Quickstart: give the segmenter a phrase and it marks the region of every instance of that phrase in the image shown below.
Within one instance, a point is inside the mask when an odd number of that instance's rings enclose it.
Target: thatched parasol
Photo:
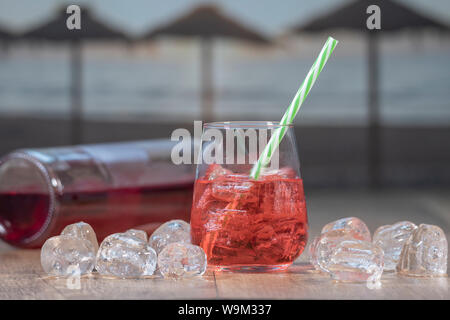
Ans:
[[[212,107],[213,103],[212,51],[213,39],[218,38],[229,38],[246,41],[258,44],[268,44],[270,43],[264,36],[223,14],[221,10],[215,6],[209,5],[204,5],[196,8],[186,14],[163,26],[157,28],[147,33],[143,38],[145,40],[153,39],[162,36],[187,37],[197,37],[201,39],[201,73],[202,117],[204,121],[208,121],[212,119],[213,115]]]
[[[369,148],[368,153],[369,174],[370,182],[373,187],[379,186],[381,173],[380,171],[381,149],[380,132],[379,89],[378,58],[379,54],[378,41],[378,35],[387,32],[392,32],[407,29],[416,29],[414,30],[430,29],[448,31],[447,25],[424,15],[400,3],[390,0],[356,0],[348,3],[337,9],[316,18],[305,24],[299,26],[292,29],[293,33],[320,32],[331,29],[344,29],[367,33],[368,96],[369,118],[368,143]],[[369,16],[366,11],[370,5],[376,5],[380,7],[381,15],[381,30],[368,30],[366,21]]]
[[[82,109],[82,43],[89,41],[127,41],[128,39],[124,33],[113,28],[101,22],[91,14],[91,12],[85,8],[81,8],[81,29],[77,29],[69,30],[66,25],[66,21],[69,16],[66,12],[65,6],[63,9],[59,10],[55,17],[44,23],[22,34],[21,38],[26,40],[35,41],[46,41],[53,42],[70,43],[71,49],[71,121],[71,143],[76,144],[81,142]]]
[[[0,28],[0,41],[6,41],[4,42],[10,41],[14,38],[12,34],[4,29]]]
[[[0,49],[2,50],[6,50],[7,46],[14,40],[15,36],[11,33],[5,29],[0,27]]]

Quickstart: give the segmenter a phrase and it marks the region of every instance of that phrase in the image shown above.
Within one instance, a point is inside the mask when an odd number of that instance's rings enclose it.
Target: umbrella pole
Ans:
[[[381,172],[380,168],[381,158],[380,120],[379,99],[379,61],[378,34],[375,32],[369,32],[368,39],[368,104],[369,108],[368,113],[369,122],[368,127],[368,167],[369,183],[371,188],[376,188],[380,187],[381,181]]]
[[[72,41],[71,44],[71,107],[70,140],[71,144],[81,144],[82,126],[82,92],[81,94],[82,86],[82,45],[80,41]]]
[[[213,69],[212,52],[213,40],[210,38],[203,38],[201,41],[201,104],[202,120],[205,122],[211,121],[213,117],[213,75],[212,77]]]
[[[0,54],[6,54],[7,52],[7,46],[6,42],[0,41]]]

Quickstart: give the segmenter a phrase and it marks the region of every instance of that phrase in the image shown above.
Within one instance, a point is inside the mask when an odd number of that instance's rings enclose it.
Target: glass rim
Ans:
[[[204,129],[213,129],[211,128],[220,129],[229,129],[233,128],[233,129],[237,128],[248,129],[275,128],[280,128],[284,127],[289,128],[293,128],[294,124],[282,124],[278,121],[225,121],[221,122],[208,122],[203,124]]]

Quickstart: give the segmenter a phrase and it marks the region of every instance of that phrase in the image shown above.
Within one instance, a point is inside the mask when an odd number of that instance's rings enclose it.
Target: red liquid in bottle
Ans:
[[[255,266],[286,266],[292,263],[303,251],[307,241],[307,214],[302,180],[296,177],[294,173],[288,169],[283,169],[275,174],[261,176],[257,181],[251,179],[247,176],[222,172],[218,174],[216,169],[210,168],[209,173],[204,177],[197,180],[195,184],[193,206],[191,214],[191,229],[193,243],[201,246],[206,252],[209,264],[224,267]]]
[[[99,240],[112,233],[124,231],[136,226],[152,223],[159,223],[174,219],[181,219],[189,221],[189,210],[192,199],[192,184],[175,186],[127,188],[83,192],[70,192],[56,197],[57,204],[47,231],[42,243],[35,243],[34,247],[40,246],[46,238],[59,234],[66,225],[81,221],[88,223],[93,227]],[[35,193],[1,192],[0,197],[0,234],[3,240],[20,246],[21,239],[31,237],[40,231],[49,216],[50,200],[49,194]]]
[[[0,193],[0,232],[2,236],[2,239],[8,242],[15,242],[21,239],[29,237],[37,233],[45,223],[48,213],[50,200],[48,195],[35,193],[24,194],[12,192],[13,193]]]

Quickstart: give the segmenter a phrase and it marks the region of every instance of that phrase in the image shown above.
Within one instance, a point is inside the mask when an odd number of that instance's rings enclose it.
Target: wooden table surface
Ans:
[[[234,299],[401,299],[450,299],[450,279],[446,277],[426,279],[404,277],[393,274],[383,274],[380,289],[369,289],[365,283],[335,283],[326,275],[317,273],[304,261],[308,258],[304,255],[285,272],[260,274],[256,273],[231,273],[208,270],[204,276],[191,279],[169,280],[157,275],[144,279],[123,280],[102,277],[95,273],[81,278],[79,289],[71,289],[67,279],[46,276],[41,268],[39,250],[19,250],[3,245],[0,255],[0,299]],[[357,216],[366,221],[372,232],[381,224],[390,224],[396,221],[409,220],[418,223],[427,223],[440,225],[448,236],[450,228],[450,191],[435,190],[426,192],[410,191],[388,191],[377,193],[337,191],[315,192],[308,195],[308,204],[311,239],[325,223],[346,216]]]

